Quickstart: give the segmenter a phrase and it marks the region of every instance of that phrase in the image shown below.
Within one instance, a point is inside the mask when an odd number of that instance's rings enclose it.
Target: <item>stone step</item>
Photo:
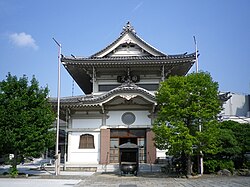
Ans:
[[[61,164],[61,171],[63,171],[66,167],[66,171],[75,171],[94,172],[118,172],[119,170],[119,164],[109,164],[105,165],[95,164],[87,165],[89,164],[83,165],[85,164],[67,164],[65,168],[63,164]],[[140,163],[139,166],[139,171],[146,172],[160,172],[161,170],[162,165],[160,164],[152,164]],[[55,166],[53,165],[49,166],[45,166],[44,169],[48,171],[51,171],[55,169]]]

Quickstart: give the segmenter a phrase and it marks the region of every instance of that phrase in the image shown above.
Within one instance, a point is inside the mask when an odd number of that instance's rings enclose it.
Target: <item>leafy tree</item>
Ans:
[[[161,85],[156,96],[159,108],[158,116],[153,128],[156,136],[155,137],[156,146],[161,149],[167,149],[169,155],[184,155],[186,162],[186,174],[191,175],[191,157],[194,153],[199,155],[200,151],[213,153],[213,154],[218,152],[217,143],[217,126],[218,128],[217,116],[221,110],[221,105],[218,96],[218,83],[213,81],[209,73],[201,72],[199,73],[193,73],[184,77],[176,76],[171,77],[161,83]],[[202,125],[202,131],[199,133],[199,125]]]
[[[14,154],[13,167],[15,170],[18,156],[21,157],[29,156],[38,157],[44,152],[46,148],[53,146],[54,138],[54,132],[50,130],[55,117],[51,106],[48,102],[48,88],[39,88],[39,82],[33,77],[29,85],[28,79],[25,75],[17,80],[17,76],[12,76],[10,73],[6,76],[6,80],[0,81],[0,135],[1,139],[0,144],[0,153],[5,154]]]
[[[247,152],[250,152],[250,124],[248,123],[240,123],[233,121],[223,121],[220,126],[221,131],[227,131],[220,137],[229,137],[225,140],[220,138],[221,142],[222,150],[217,156],[221,158],[222,157],[226,157],[231,160],[233,160],[236,167],[237,168],[242,168],[247,161],[247,159],[245,155]]]
[[[224,121],[220,123],[219,124],[217,131],[219,135],[218,138],[218,145],[219,151],[215,154],[207,154],[206,157],[207,158],[204,163],[206,172],[215,172],[221,169],[228,169],[233,172],[234,167],[237,169],[247,167],[249,167],[249,163],[245,154],[250,151],[250,124],[248,123],[240,123],[233,121]]]

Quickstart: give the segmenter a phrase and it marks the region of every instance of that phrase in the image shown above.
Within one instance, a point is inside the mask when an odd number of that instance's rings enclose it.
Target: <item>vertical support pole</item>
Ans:
[[[199,70],[198,63],[198,51],[197,42],[195,36],[193,36],[195,45],[195,50],[196,64],[196,73],[198,73],[198,68]]]
[[[60,154],[58,154],[59,152],[59,131],[60,115],[60,94],[61,74],[60,70],[61,60],[61,44],[59,43],[53,38],[53,39],[58,46],[59,47],[58,54],[58,77],[57,94],[57,117],[56,134],[56,140],[55,157],[55,175],[59,175],[60,173]]]
[[[93,94],[95,91],[95,86],[96,76],[95,67],[93,67],[92,70],[92,88],[93,92],[92,90]]]
[[[162,78],[161,78],[163,82],[165,79],[165,66],[163,64],[162,69]]]
[[[67,129],[68,131],[69,112],[70,109],[68,107],[66,110],[66,119],[65,134],[65,141],[64,139],[65,144],[64,147],[65,145],[64,150],[64,169],[63,167],[64,171],[66,171],[66,167],[67,157],[67,144],[68,146],[67,140],[68,136],[68,132]]]
[[[195,36],[193,36],[195,45],[195,50],[196,66],[196,72],[197,74],[199,69],[198,64],[198,51],[197,42]],[[200,151],[199,160],[199,164],[198,164],[199,166],[198,171],[199,169],[200,175],[203,175],[203,155],[202,151]],[[199,125],[199,131],[200,133],[202,129],[200,128],[202,128],[200,122]]]
[[[204,171],[203,164],[203,155],[202,151],[200,151],[199,160],[199,169],[200,175],[203,175],[203,169]],[[201,130],[202,127],[200,123],[199,126],[199,132],[201,132],[202,128]]]

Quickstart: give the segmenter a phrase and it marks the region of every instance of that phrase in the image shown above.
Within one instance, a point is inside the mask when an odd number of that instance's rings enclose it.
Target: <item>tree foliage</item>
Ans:
[[[153,129],[155,133],[155,138],[156,146],[161,149],[167,149],[169,155],[176,155],[185,154],[187,161],[187,174],[191,174],[191,157],[194,153],[198,153],[201,151],[213,153],[218,152],[217,143],[217,132],[216,130],[218,126],[217,116],[221,110],[221,105],[218,96],[218,83],[213,81],[209,73],[201,72],[199,73],[193,73],[184,77],[176,76],[170,77],[162,83],[156,95],[159,108],[158,116]],[[199,133],[199,125],[202,125],[202,131]]]
[[[232,171],[234,166],[237,169],[250,167],[250,165],[249,161],[246,156],[247,155],[245,154],[250,152],[250,124],[248,123],[240,123],[233,121],[224,121],[219,124],[219,127],[217,131],[219,132],[218,143],[219,151],[218,153],[214,155],[210,154],[207,154],[207,158],[205,161],[205,169],[210,172],[214,172],[221,169],[229,169]],[[226,163],[230,163],[229,165]]]
[[[24,76],[18,79],[16,76],[12,76],[10,73],[6,76],[6,80],[0,81],[0,134],[1,138],[0,145],[0,153],[5,154],[14,154],[15,162],[18,155],[19,156],[31,156],[36,157],[41,155],[45,150],[45,148],[52,147],[54,140],[54,133],[50,129],[55,117],[50,104],[48,102],[48,88],[39,88],[39,82],[33,77],[29,84],[28,78]],[[16,162],[12,164],[15,168]]]
[[[232,138],[235,139],[228,143],[235,145],[233,150],[227,152],[234,153],[234,155],[245,154],[246,152],[250,152],[250,124],[248,123],[240,123],[233,121],[223,121],[220,126],[220,129],[230,131],[230,134],[232,134]],[[232,147],[232,145],[228,144],[226,144],[230,146],[227,147]],[[226,142],[221,141],[225,144],[222,145],[227,145],[224,143]]]

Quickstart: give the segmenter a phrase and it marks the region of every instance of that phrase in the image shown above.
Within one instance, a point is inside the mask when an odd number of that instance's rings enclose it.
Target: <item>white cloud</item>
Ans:
[[[34,49],[35,50],[39,49],[38,48],[38,47],[35,42],[35,41],[32,36],[23,32],[19,33],[14,33],[9,35],[9,38],[11,42],[15,45],[19,47],[30,47]]]

